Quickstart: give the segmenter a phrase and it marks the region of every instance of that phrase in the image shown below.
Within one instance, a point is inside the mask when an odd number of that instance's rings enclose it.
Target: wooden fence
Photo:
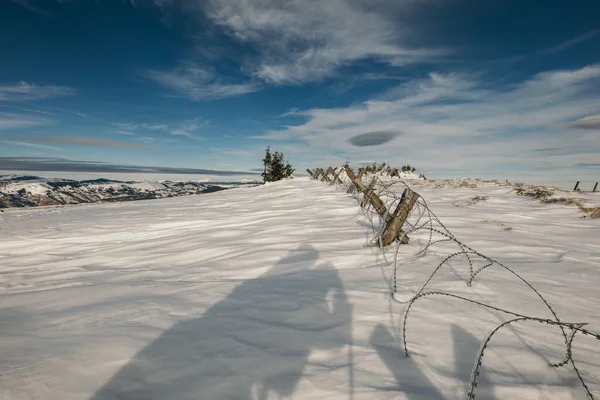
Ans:
[[[389,246],[397,239],[403,244],[407,244],[409,239],[402,229],[405,221],[406,221],[420,196],[419,194],[407,188],[403,194],[401,199],[392,213],[390,213],[385,204],[377,194],[374,189],[377,182],[377,177],[374,177],[367,187],[361,180],[365,172],[365,168],[361,168],[356,176],[347,164],[343,167],[339,168],[328,167],[325,172],[322,168],[316,168],[313,170],[307,169],[306,171],[312,179],[318,180],[329,183],[331,185],[337,184],[344,185],[344,182],[339,177],[344,171],[351,182],[346,193],[353,194],[356,190],[364,195],[361,204],[363,208],[370,203],[384,222],[385,228],[380,238],[380,242],[383,247]]]

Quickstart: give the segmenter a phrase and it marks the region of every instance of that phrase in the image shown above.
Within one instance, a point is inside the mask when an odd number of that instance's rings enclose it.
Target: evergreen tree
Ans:
[[[271,176],[271,172],[272,156],[270,150],[270,146],[267,146],[266,150],[266,154],[264,158],[262,160],[264,167],[263,173],[260,175],[263,177],[263,181],[266,182],[272,181]]]
[[[263,160],[264,170],[262,174],[264,182],[271,182],[280,180],[286,178],[291,177],[295,169],[291,165],[288,160],[284,161],[284,154],[280,152],[271,153],[269,145],[266,149],[266,154]]]

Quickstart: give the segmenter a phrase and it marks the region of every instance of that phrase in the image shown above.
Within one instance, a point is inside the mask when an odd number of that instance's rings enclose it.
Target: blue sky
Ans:
[[[377,161],[400,165],[409,163],[430,176],[476,176],[549,181],[563,179],[595,180],[600,174],[600,9],[599,1],[512,1],[492,2],[476,0],[289,0],[8,0],[0,4],[0,157],[38,160],[54,158],[132,165],[246,171],[258,169],[266,144],[284,152],[300,172],[310,166]]]

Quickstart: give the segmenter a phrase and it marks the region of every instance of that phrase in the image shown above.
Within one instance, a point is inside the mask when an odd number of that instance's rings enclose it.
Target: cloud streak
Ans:
[[[574,128],[588,130],[600,130],[600,114],[598,115],[594,115],[585,117],[572,122],[568,124],[570,126]]]
[[[356,61],[371,58],[390,65],[399,66],[436,59],[449,53],[449,49],[435,49],[408,45],[410,26],[400,21],[400,16],[409,14],[413,6],[418,6],[418,2],[408,1],[382,0],[375,3],[369,0],[314,0],[309,4],[302,0],[281,1],[277,0],[225,0],[200,2],[193,0],[183,0],[175,3],[161,0],[155,2],[165,13],[167,4],[178,8],[188,16],[195,18],[195,32],[198,37],[204,36],[207,19],[220,28],[230,37],[252,50],[252,56],[245,57],[242,68],[244,72],[271,84],[296,84],[324,79],[335,74],[337,70]],[[159,75],[154,77],[175,84],[170,76]],[[197,53],[201,57],[205,51],[202,47]]]
[[[143,76],[152,81],[168,89],[179,96],[187,98],[194,101],[207,100],[213,100],[239,96],[261,90],[261,86],[253,82],[247,83],[230,83],[224,82],[208,69],[202,68],[192,63],[183,63],[175,69],[169,71],[150,69],[144,72]]]
[[[0,130],[9,130],[25,128],[33,127],[52,124],[54,121],[48,118],[34,117],[30,115],[26,115],[9,113],[0,113]]]
[[[132,142],[127,142],[86,137],[78,136],[40,136],[38,137],[34,137],[22,138],[21,140],[32,142],[39,142],[58,143],[78,145],[101,147],[124,148],[150,148],[155,147],[144,144]]]
[[[47,99],[56,97],[73,96],[76,94],[76,90],[72,88],[64,86],[48,85],[38,85],[22,81],[15,84],[0,84],[0,101],[8,101],[12,102],[23,101]]]
[[[554,46],[548,48],[541,52],[546,54],[557,53],[563,51],[571,47],[580,43],[588,40],[600,34],[600,29],[596,29],[566,41]]]
[[[346,159],[373,159],[415,164],[421,168],[436,170],[463,169],[474,171],[495,171],[519,168],[523,171],[555,165],[574,165],[581,163],[594,162],[600,149],[600,142],[582,134],[581,129],[597,129],[598,119],[596,114],[600,103],[600,65],[590,65],[579,69],[550,71],[539,73],[521,82],[491,88],[487,81],[464,75],[432,73],[427,78],[408,81],[381,96],[348,107],[293,110],[294,118],[303,117],[305,121],[298,124],[287,124],[283,129],[266,132],[261,138],[269,141],[278,140],[306,145],[313,153],[313,159],[341,163]],[[354,142],[371,144],[366,132],[397,132],[402,129],[402,141],[391,141],[384,146],[356,146]],[[534,149],[560,148],[564,150],[555,154]],[[292,147],[289,154],[290,158],[301,157]]]
[[[197,175],[201,174],[222,176],[245,175],[259,177],[255,172],[202,169],[182,168],[174,168],[155,166],[139,166],[123,164],[114,164],[98,162],[80,161],[58,158],[22,157],[0,157],[0,170],[25,171],[51,171],[74,172],[123,173],[155,173],[178,174],[188,174]]]

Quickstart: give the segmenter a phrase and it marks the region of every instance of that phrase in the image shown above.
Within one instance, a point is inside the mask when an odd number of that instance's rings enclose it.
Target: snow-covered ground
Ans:
[[[125,203],[93,204],[59,208],[11,209],[0,214],[0,399],[87,399],[92,400],[191,399],[465,399],[470,373],[482,340],[507,317],[500,312],[445,297],[432,296],[415,302],[406,329],[410,358],[404,355],[401,332],[405,306],[389,300],[394,246],[383,255],[372,243],[371,223],[350,195],[339,188],[304,178],[204,195]],[[577,207],[543,203],[515,194],[511,187],[477,181],[474,188],[414,181],[415,188],[450,231],[464,243],[516,270],[542,293],[564,322],[588,322],[590,331],[600,332],[600,219],[583,218]],[[559,329],[525,321],[498,331],[486,351],[475,396],[480,399],[585,399],[585,393],[571,366],[553,369],[548,362],[559,362],[565,353]],[[469,265],[459,258],[437,274],[429,286],[531,316],[552,317],[538,297],[506,271],[492,266],[477,276],[472,286],[465,285]],[[442,259],[456,250],[442,243],[419,255],[430,234],[425,231],[412,235],[410,244],[400,247],[398,255],[398,298],[406,299],[415,293]],[[573,358],[592,393],[600,399],[600,341],[578,334],[573,345]],[[473,202],[475,195],[488,198]]]

